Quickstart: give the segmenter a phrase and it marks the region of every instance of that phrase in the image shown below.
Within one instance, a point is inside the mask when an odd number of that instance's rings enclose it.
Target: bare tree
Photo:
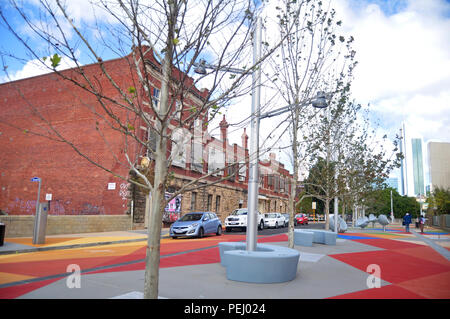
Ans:
[[[315,142],[310,144],[309,153],[310,169],[308,178],[305,182],[305,192],[325,202],[326,223],[325,228],[329,230],[329,223],[330,201],[339,199],[350,204],[360,202],[368,192],[372,191],[375,185],[381,185],[386,179],[393,168],[398,167],[401,154],[397,152],[398,140],[393,140],[391,149],[386,135],[381,138],[377,138],[376,131],[369,122],[369,109],[365,109],[349,100],[350,93],[339,100],[327,114],[320,117],[320,121],[314,126],[316,130],[313,134]]]
[[[354,53],[351,47],[352,37],[346,39],[337,33],[342,22],[336,20],[336,12],[331,6],[331,2],[315,1],[289,1],[285,0],[272,4],[278,11],[278,24],[281,35],[287,35],[276,55],[271,56],[273,68],[272,84],[280,93],[287,105],[293,105],[288,119],[291,148],[290,150],[294,175],[289,196],[290,221],[289,226],[289,248],[294,246],[294,219],[296,203],[303,198],[298,196],[298,186],[299,170],[306,158],[308,145],[312,142],[311,136],[308,136],[307,130],[313,124],[312,119],[321,112],[311,108],[311,103],[319,90],[329,93],[329,101],[333,95],[345,89],[351,79],[351,73],[356,63],[353,61]],[[295,27],[290,31],[286,28],[293,22]],[[294,16],[293,12],[299,13]]]
[[[160,237],[163,211],[169,199],[165,199],[165,192],[171,177],[169,170],[172,162],[183,152],[186,140],[174,138],[174,132],[181,129],[191,132],[194,139],[196,130],[203,131],[208,123],[237,97],[250,93],[250,82],[247,77],[278,47],[277,41],[271,44],[265,43],[263,58],[251,65],[252,27],[259,9],[249,0],[209,1],[205,0],[189,1],[176,0],[168,1],[110,0],[86,1],[84,10],[92,12],[92,19],[75,16],[73,4],[59,0],[40,0],[32,12],[22,6],[22,2],[10,0],[8,4],[17,13],[28,33],[41,40],[41,47],[29,41],[25,35],[17,30],[4,10],[0,8],[0,16],[3,24],[26,49],[26,57],[13,52],[1,52],[5,73],[9,59],[25,62],[33,60],[68,86],[73,88],[74,100],[90,110],[96,119],[96,129],[108,145],[108,132],[112,131],[123,140],[123,156],[111,154],[121,165],[121,170],[112,169],[87,152],[71,137],[66,135],[43,110],[41,106],[28,98],[26,94],[17,88],[19,94],[25,100],[34,116],[39,119],[41,125],[31,128],[16,128],[66,144],[94,165],[112,174],[149,191],[153,197],[149,220],[144,293],[144,298],[158,298],[160,247]],[[202,76],[192,76],[194,64],[204,57],[217,67]],[[185,185],[174,195],[200,187],[197,182],[211,175],[206,173],[202,177]],[[112,70],[108,61],[113,57],[120,57],[121,70]],[[222,71],[230,68],[240,68],[247,71],[231,76]],[[283,24],[287,36],[296,21]],[[149,132],[144,136],[138,132],[142,125]],[[208,90],[197,90],[198,85],[207,85]],[[67,70],[61,70],[61,65],[71,68]],[[168,156],[170,144],[173,152]],[[200,128],[196,123],[201,119]]]

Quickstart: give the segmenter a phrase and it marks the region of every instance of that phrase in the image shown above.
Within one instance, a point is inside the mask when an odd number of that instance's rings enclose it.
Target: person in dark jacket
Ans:
[[[411,215],[408,213],[407,212],[403,219],[403,225],[404,225],[406,229],[405,231],[408,233],[409,233],[409,226],[411,223]]]

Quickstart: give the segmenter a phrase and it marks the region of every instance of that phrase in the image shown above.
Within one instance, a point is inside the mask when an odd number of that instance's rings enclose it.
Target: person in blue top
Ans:
[[[406,232],[410,233],[409,232],[409,226],[411,223],[411,215],[408,213],[407,212],[403,219],[403,224],[405,227],[406,228]]]

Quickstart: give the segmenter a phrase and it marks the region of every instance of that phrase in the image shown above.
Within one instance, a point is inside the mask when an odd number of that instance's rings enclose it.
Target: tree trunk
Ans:
[[[159,121],[157,118],[156,127],[159,134],[157,138],[156,149],[154,153],[155,161],[155,169],[153,198],[148,230],[148,244],[146,252],[146,265],[144,289],[144,299],[158,299],[160,253],[160,243],[163,211],[164,209],[166,183],[168,174],[167,160],[166,156],[167,152],[167,124],[165,120]],[[173,41],[173,28],[169,26],[169,32],[167,44],[167,48],[162,67],[161,98],[158,113],[160,119],[164,119],[169,110],[169,85],[172,67]],[[175,11],[171,10],[172,14]]]
[[[289,220],[288,241],[288,247],[290,248],[294,248],[294,226],[295,206],[295,197],[297,185],[297,181],[294,174],[294,179],[291,188],[291,190],[289,198]]]
[[[288,248],[294,248],[294,221],[296,202],[296,195],[298,180],[299,171],[298,156],[298,147],[297,143],[299,114],[299,108],[296,106],[293,121],[293,138],[292,149],[294,170],[293,175],[293,181],[289,198],[289,207],[290,213],[289,220],[288,243]],[[298,105],[298,98],[296,102]]]
[[[330,200],[331,199],[327,198],[325,200],[325,215],[326,213],[325,220],[325,230],[329,230],[329,219],[330,217],[329,212],[330,204]]]

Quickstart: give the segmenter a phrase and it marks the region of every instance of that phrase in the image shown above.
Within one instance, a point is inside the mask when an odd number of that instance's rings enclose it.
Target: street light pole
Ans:
[[[247,208],[248,206],[247,221],[246,244],[247,251],[252,251],[256,250],[257,242],[257,228],[259,180],[259,129],[260,119],[279,115],[290,110],[294,107],[298,108],[300,104],[291,104],[282,108],[260,115],[260,108],[261,66],[259,65],[252,71],[241,70],[232,68],[222,68],[208,64],[202,58],[199,63],[194,63],[196,73],[204,75],[207,74],[206,68],[216,70],[241,74],[248,73],[252,73],[252,94],[251,117],[251,131],[249,153],[249,168],[248,195]],[[257,17],[253,38],[253,65],[260,64],[262,43],[262,22],[260,17]],[[319,91],[316,97],[308,102],[315,108],[326,108],[328,105],[325,92]]]
[[[393,203],[392,190],[390,191],[391,207],[391,220],[393,224],[394,221],[393,207]]]
[[[258,189],[259,183],[259,170],[258,166],[259,154],[259,133],[260,111],[260,95],[261,73],[261,68],[259,65],[252,74],[252,95],[251,118],[251,130],[249,154],[250,154],[249,163],[248,197],[248,211],[247,222],[246,245],[247,252],[256,250],[257,240]],[[253,40],[253,63],[256,64],[260,60],[261,54],[261,33],[262,27],[261,18],[257,17]]]

